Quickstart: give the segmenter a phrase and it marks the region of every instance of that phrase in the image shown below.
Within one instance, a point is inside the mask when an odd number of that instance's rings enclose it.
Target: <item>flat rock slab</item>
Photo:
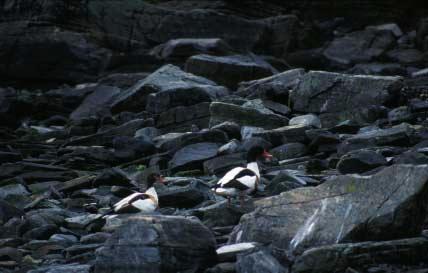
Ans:
[[[104,247],[98,252],[95,267],[95,273],[116,273],[121,272],[136,273],[145,272],[149,273],[162,272],[196,272],[213,264],[216,259],[216,245],[214,235],[201,222],[192,218],[165,216],[135,216],[126,224],[121,226],[107,241]]]
[[[374,240],[387,240],[414,236],[421,233],[425,212],[423,205],[424,195],[428,189],[428,165],[413,166],[409,165],[394,165],[371,176],[346,175],[334,177],[318,187],[308,188],[301,188],[282,193],[278,196],[262,199],[255,202],[256,210],[243,216],[240,223],[234,231],[230,242],[257,242],[270,245],[275,248],[284,250],[291,255],[298,255],[308,248],[338,243]]]
[[[320,114],[323,127],[330,127],[335,125],[344,120],[350,119],[360,123],[368,122],[369,116],[365,113],[368,108],[373,105],[378,106],[386,104],[393,98],[397,99],[397,95],[399,91],[403,86],[402,77],[370,76],[356,76],[320,71],[311,71],[303,76],[298,86],[291,94],[291,100],[295,111]]]
[[[364,272],[366,268],[371,265],[386,264],[396,264],[417,265],[426,261],[428,257],[428,240],[422,237],[416,238],[398,240],[381,242],[367,242],[352,244],[338,244],[314,248],[304,252],[296,261],[293,266],[293,272],[298,273],[321,273],[344,272],[348,266],[359,270],[357,272]]]
[[[210,106],[210,112],[211,116],[210,123],[210,127],[220,124],[226,121],[236,122],[238,124],[242,126],[249,126],[260,127],[266,129],[272,129],[288,125],[288,119],[280,115],[274,114],[268,114],[262,113],[256,109],[244,107],[237,105],[227,103],[217,102],[213,102]]]

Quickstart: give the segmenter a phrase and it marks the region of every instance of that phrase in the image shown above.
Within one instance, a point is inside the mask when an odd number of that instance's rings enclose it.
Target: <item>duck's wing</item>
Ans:
[[[256,186],[257,182],[257,181],[259,178],[255,175],[250,175],[252,176],[247,175],[242,177],[235,179],[244,185],[248,187],[248,189],[250,189],[254,190]]]
[[[143,212],[152,212],[156,210],[157,206],[153,200],[149,198],[142,200],[140,199],[132,203],[132,206]]]
[[[228,172],[217,184],[218,184],[222,187],[232,182],[233,181],[245,176],[257,176],[257,175],[253,170],[246,168],[241,167],[237,167]]]
[[[230,181],[223,184],[222,187],[225,188],[235,188],[239,190],[245,190],[254,188],[255,183],[258,178],[255,172],[249,169],[242,168],[244,169],[239,172],[239,173],[235,175],[234,179]]]
[[[130,200],[141,194],[141,193],[136,192],[138,193],[134,193],[124,198],[112,206],[115,207],[120,207],[124,205],[129,203],[129,199]]]

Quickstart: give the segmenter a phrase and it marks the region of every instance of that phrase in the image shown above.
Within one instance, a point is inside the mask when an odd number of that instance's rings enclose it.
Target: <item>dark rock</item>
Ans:
[[[35,81],[42,80],[72,82],[79,82],[92,80],[100,74],[107,66],[110,60],[111,52],[108,50],[101,48],[89,41],[88,36],[80,33],[64,30],[60,28],[49,26],[36,26],[24,21],[19,22],[9,22],[6,24],[0,24],[0,35],[5,38],[0,44],[2,54],[0,56],[0,73],[3,77],[7,77],[19,80]]]
[[[287,99],[289,90],[293,90],[297,85],[300,81],[301,78],[305,73],[303,69],[293,69],[274,75],[270,77],[252,81],[240,83],[239,88],[236,94],[250,98],[267,98],[271,99],[280,97]]]
[[[356,242],[372,240],[385,240],[410,237],[421,233],[423,218],[417,215],[426,213],[420,202],[427,186],[428,170],[427,166],[395,165],[381,171],[374,175],[362,177],[349,175],[333,177],[323,184],[314,188],[303,188],[285,192],[280,195],[260,200],[255,202],[256,211],[243,216],[239,225],[235,229],[231,242],[247,242],[256,241],[293,254],[298,254],[311,247],[346,242]]]
[[[205,142],[203,143],[192,144],[181,149],[177,151],[172,159],[169,164],[172,171],[174,172],[186,170],[203,169],[202,165],[203,161],[207,160],[216,156],[218,149],[220,145],[216,143]]]
[[[118,136],[113,141],[114,154],[117,159],[125,162],[153,154],[156,150],[156,149],[153,143],[131,137]]]
[[[31,270],[27,273],[89,273],[91,268],[91,266],[89,265],[85,265],[74,263],[70,264],[64,265],[59,265],[43,266],[37,269]]]
[[[293,109],[297,111],[319,114],[324,127],[334,126],[341,121],[348,119],[358,122],[360,124],[369,121],[367,113],[371,105],[380,106],[384,104],[388,104],[392,99],[397,100],[397,92],[399,92],[403,85],[400,77],[352,76],[334,73],[312,71],[305,75],[296,89],[291,94],[291,99],[293,103]]]
[[[388,113],[388,121],[392,124],[396,124],[404,122],[411,122],[414,118],[414,117],[410,111],[409,107],[405,106],[401,106],[392,110]]]
[[[110,74],[100,79],[99,79],[98,83],[101,85],[113,86],[118,88],[121,89],[127,89],[131,87],[148,76],[148,74],[146,73],[120,73],[116,74]]]
[[[374,169],[378,167],[387,165],[386,159],[380,154],[376,152],[368,150],[359,150],[357,151],[352,151],[348,153],[341,157],[340,161],[338,163],[337,168],[342,174],[357,173],[362,173]]]
[[[214,130],[217,129],[226,133],[230,140],[231,139],[240,139],[241,137],[241,130],[240,125],[234,122],[225,121],[225,122],[219,124],[212,127],[210,128]]]
[[[25,212],[17,208],[9,203],[5,201],[0,199],[0,224],[3,224],[10,220],[11,218],[15,217],[19,217],[23,215],[24,213]]]
[[[364,148],[378,146],[386,146],[390,145],[397,146],[410,146],[410,140],[414,132],[413,128],[407,124],[403,123],[386,129],[376,129],[365,132],[360,133],[347,139],[342,143],[338,149],[338,152],[341,154],[354,150]]]
[[[242,254],[238,255],[238,260],[236,266],[237,273],[247,273],[251,272],[258,273],[286,273],[290,271],[281,265],[271,254],[263,250],[261,250],[256,252],[248,254]]]
[[[321,128],[322,127],[320,119],[315,115],[311,114],[307,114],[307,115],[298,116],[294,117],[289,121],[289,125],[301,125],[309,127],[317,128]]]
[[[271,76],[277,72],[271,65],[259,57],[252,55],[251,56],[239,55],[220,57],[208,55],[196,55],[188,59],[186,63],[186,71],[198,75],[205,77],[214,81],[219,84],[226,86],[235,90],[240,82],[254,80]]]
[[[410,151],[408,152],[406,152],[394,158],[394,164],[404,164],[421,165],[428,164],[428,156],[424,155],[426,154]]]
[[[72,121],[95,116],[96,117],[102,117],[110,114],[110,104],[116,96],[120,93],[120,89],[116,88],[117,87],[103,86],[102,85],[96,87],[95,91],[85,98],[81,105],[70,114],[70,118]]]
[[[273,156],[279,160],[283,160],[288,159],[301,157],[307,154],[307,148],[304,144],[300,143],[288,143],[271,149],[270,151]]]
[[[405,68],[399,64],[395,63],[371,63],[365,64],[357,64],[353,67],[351,69],[347,70],[347,73],[351,74],[360,75],[371,75],[390,76],[394,76],[398,75],[405,76],[407,75],[407,72]]]
[[[304,252],[302,256],[298,257],[292,268],[292,272],[303,273],[317,272],[321,273],[334,272],[344,272],[346,268],[351,267],[364,272],[371,266],[383,264],[418,265],[426,259],[426,255],[428,248],[428,239],[422,238],[415,238],[381,242],[367,242],[351,244],[335,244],[328,246],[324,246],[311,249]]]
[[[80,243],[85,244],[93,244],[104,243],[107,239],[111,237],[111,235],[110,233],[100,232],[96,232],[98,233],[89,234],[81,237],[80,239]]]
[[[95,265],[95,272],[101,272],[105,273],[112,272],[175,272],[179,271],[194,272],[207,268],[215,262],[216,258],[215,250],[216,246],[214,237],[210,231],[198,221],[190,218],[178,217],[154,216],[134,216],[128,223],[120,227],[107,241],[105,245],[101,250],[97,252],[97,257]]]
[[[40,227],[32,229],[23,234],[22,237],[27,240],[45,240],[49,239],[52,235],[56,233],[58,229],[58,227],[54,225],[45,225]]]
[[[195,209],[189,212],[190,215],[198,217],[206,226],[211,227],[226,226],[230,226],[238,224],[240,219],[242,215],[251,211],[252,210],[248,206],[240,207],[232,205],[228,206],[227,201],[222,201],[211,205]]]
[[[168,181],[168,187],[162,187],[157,189],[160,207],[188,208],[193,207],[205,201],[210,199],[214,199],[209,186],[201,181],[196,179],[184,179],[184,181],[179,179],[178,181]]]
[[[288,124],[288,118],[275,114],[265,114],[251,108],[248,108],[226,103],[217,102],[213,102],[210,106],[211,119],[210,120],[210,127],[220,124],[226,121],[236,122],[238,124],[242,126],[250,126],[261,127],[267,129],[271,129],[280,127]]]
[[[426,62],[425,55],[420,51],[416,49],[396,49],[391,51],[387,52],[387,55],[389,59],[394,62],[397,62],[404,65],[418,65],[422,64]]]
[[[309,145],[309,150],[313,152],[336,152],[338,146],[341,142],[341,141],[338,136],[327,131],[321,130],[320,129],[317,133],[317,130],[309,130],[305,132],[307,133],[306,134],[310,139],[311,137],[311,142]]]
[[[237,167],[245,165],[246,161],[245,157],[243,153],[236,153],[234,154],[219,156],[209,160],[204,161],[204,169],[207,173],[212,174],[219,175],[224,174],[228,171],[235,167]]]
[[[303,179],[296,176],[292,174],[289,171],[285,170],[284,171],[280,171],[269,183],[266,187],[265,190],[269,196],[277,195],[283,192],[302,187],[307,185],[307,182]]]
[[[113,169],[106,170],[101,173],[94,179],[92,183],[94,187],[98,187],[103,185],[114,186],[114,185],[119,186],[128,186],[128,187],[133,185],[125,172],[118,168],[111,168]]]
[[[157,128],[153,127],[146,127],[136,131],[136,132],[134,137],[139,140],[142,140],[148,142],[152,142],[154,138],[160,135],[160,131]]]
[[[259,137],[271,143],[272,145],[277,146],[290,142],[303,142],[306,140],[305,131],[309,129],[309,127],[300,125],[294,126],[286,126],[271,130],[266,130],[262,132],[253,134],[254,137]]]
[[[0,199],[8,199],[12,197],[13,196],[22,196],[22,195],[26,196],[30,195],[30,193],[27,189],[26,187],[21,184],[12,184],[1,187],[0,188]]]
[[[217,55],[227,55],[233,52],[231,47],[225,42],[221,39],[216,38],[208,39],[199,39],[186,38],[182,39],[177,39],[171,40],[154,48],[150,53],[161,59],[171,61],[184,61],[188,58],[194,55],[202,54]]]
[[[159,113],[173,107],[180,106],[188,106],[203,102],[208,102],[218,97],[228,93],[226,88],[220,86],[209,80],[183,71],[178,67],[171,65],[165,65],[150,75],[119,95],[112,105],[112,111],[116,113],[125,110],[138,112],[146,109],[155,113]]]
[[[379,57],[394,45],[395,41],[395,38],[391,31],[383,30],[376,30],[370,29],[361,31],[353,32],[342,37],[334,39],[324,51],[324,56],[334,65],[342,67],[351,66],[356,63],[370,62]]]

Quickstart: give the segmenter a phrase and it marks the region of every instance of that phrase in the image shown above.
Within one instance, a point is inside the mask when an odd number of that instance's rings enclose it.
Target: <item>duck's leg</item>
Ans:
[[[231,199],[228,195],[227,199],[228,203],[228,207],[232,206],[231,205]]]
[[[242,207],[244,204],[245,197],[243,193],[241,193],[239,194],[240,206]]]

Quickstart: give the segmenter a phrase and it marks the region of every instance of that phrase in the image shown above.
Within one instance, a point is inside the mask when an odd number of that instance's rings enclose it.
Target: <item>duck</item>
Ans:
[[[244,195],[250,194],[256,191],[257,187],[260,182],[260,172],[259,167],[257,162],[260,158],[264,158],[269,160],[273,157],[267,150],[260,146],[253,146],[247,153],[247,163],[246,167],[236,167],[228,171],[218,182],[213,189],[214,193],[220,196],[226,197],[228,199],[228,203],[230,206],[230,199],[239,195],[242,206],[242,199]]]
[[[164,177],[157,173],[150,173],[147,178],[147,190],[143,193],[137,192],[130,195],[121,200],[113,205],[113,211],[116,213],[125,213],[140,212],[149,213],[153,212],[157,209],[159,205],[159,201],[158,196],[156,190],[154,186],[155,183],[160,183],[164,184],[165,182]]]

